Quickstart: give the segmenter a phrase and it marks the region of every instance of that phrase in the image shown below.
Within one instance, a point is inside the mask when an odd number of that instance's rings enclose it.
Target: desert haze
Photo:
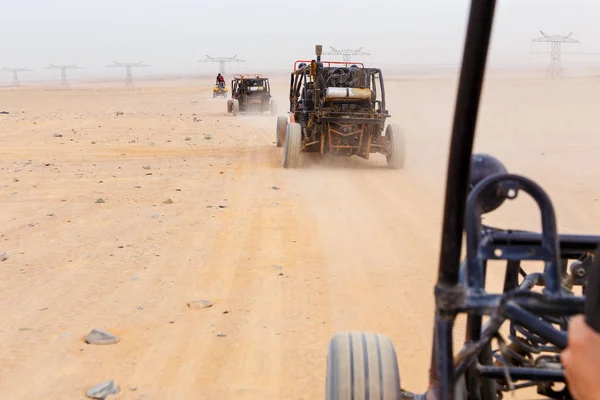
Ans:
[[[308,400],[325,398],[327,347],[332,334],[346,330],[378,332],[390,337],[396,347],[403,389],[423,393],[427,388],[434,315],[434,285],[437,275],[446,168],[468,4],[468,0],[383,1],[374,29],[359,35],[351,29],[360,2],[318,2],[324,14],[340,17],[307,22],[305,36],[288,18],[312,15],[316,1],[301,3],[229,1],[106,1],[100,2],[23,0],[0,6],[0,34],[5,40],[0,67],[30,67],[20,75],[22,87],[11,87],[11,74],[0,73],[0,396],[2,400],[83,399],[91,387],[112,380],[121,390],[110,399]],[[475,150],[495,156],[512,172],[534,179],[548,192],[557,211],[559,233],[600,234],[600,65],[596,1],[523,1],[500,1],[478,123]],[[211,97],[217,66],[197,63],[206,55],[243,57],[245,66],[227,66],[228,85],[234,71],[272,72],[272,92],[281,116],[289,109],[289,73],[295,59],[313,58],[314,44],[366,49],[373,55],[357,60],[383,68],[390,119],[405,130],[406,163],[400,171],[387,168],[385,155],[373,154],[369,160],[302,154],[299,169],[282,169],[283,150],[276,146],[276,117],[268,113],[231,116],[224,99]],[[529,54],[531,41],[542,30],[581,39],[581,54],[563,54],[564,78],[548,79],[545,75],[549,54]],[[531,200],[522,198],[485,218],[495,226],[539,230],[539,216]],[[150,69],[134,71],[134,88],[123,86],[124,71],[105,68],[114,62],[148,62]],[[51,63],[79,63],[84,69],[69,71],[70,91],[60,87],[58,71],[42,69]],[[116,344],[86,344],[85,336],[96,328],[118,337]],[[504,278],[504,268],[487,270],[489,285],[499,285]],[[265,18],[248,31],[241,29],[251,16]],[[464,320],[455,325],[457,344],[464,339]]]

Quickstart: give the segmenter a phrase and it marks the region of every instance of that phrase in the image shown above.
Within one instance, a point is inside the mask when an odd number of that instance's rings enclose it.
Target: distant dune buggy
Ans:
[[[400,125],[390,124],[385,128],[385,121],[390,116],[386,108],[384,83],[382,71],[376,68],[366,68],[360,63],[321,61],[322,46],[318,45],[316,49],[317,59],[310,61],[296,61],[291,75],[290,92],[290,109],[287,117],[281,116],[277,119],[276,142],[278,147],[284,147],[283,168],[294,168],[298,166],[301,152],[318,152],[322,155],[326,153],[342,156],[355,155],[369,160],[370,153],[380,153],[386,155],[388,168],[399,169],[404,166],[405,155],[404,133]]]
[[[222,98],[226,98],[227,97],[228,89],[224,82],[221,82],[214,86],[213,91],[213,98],[222,97]]]
[[[235,75],[231,83],[232,91],[232,99],[227,102],[227,112],[236,116],[241,112],[248,112],[261,113],[270,111],[271,115],[276,115],[277,111],[275,101],[272,99],[269,79],[257,74],[251,75]]]

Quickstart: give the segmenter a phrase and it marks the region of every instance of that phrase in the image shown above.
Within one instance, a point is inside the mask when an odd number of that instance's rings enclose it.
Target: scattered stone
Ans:
[[[217,337],[225,337],[228,335],[224,334],[217,334]]]
[[[137,390],[137,386],[132,385],[128,388],[132,391],[136,391]]]
[[[208,206],[205,207],[207,208],[212,208],[212,205],[208,205]]]
[[[202,309],[212,307],[213,303],[211,301],[207,300],[196,300],[187,303],[188,307],[189,307],[193,309]]]
[[[13,178],[13,182],[19,182],[19,179],[17,178]]]
[[[140,278],[136,276],[131,278],[130,277],[130,281],[138,281],[139,279]]]
[[[124,115],[124,112],[120,111],[117,111],[115,115],[118,116],[120,116]]]
[[[280,190],[280,188],[276,186],[272,186],[272,189],[275,190]]]
[[[223,314],[227,314],[230,312],[228,311],[223,311]]]
[[[192,139],[192,138],[188,136],[189,137],[185,137],[186,142],[187,141],[191,141]]]
[[[278,202],[274,202],[273,205],[274,206],[279,206],[279,203]]]
[[[47,307],[42,307],[44,308],[40,308],[37,310],[42,311],[46,310],[49,308]]]
[[[203,119],[199,119],[195,117],[193,117],[193,121],[196,122],[201,122],[202,120]]]
[[[147,170],[151,169],[151,167],[147,165],[145,166],[142,167],[142,168]]]
[[[176,322],[174,320],[170,320],[169,323],[172,324]]]
[[[183,190],[179,189],[175,189],[176,191],[180,192]]]
[[[141,186],[137,185],[139,186],[135,186],[133,187],[138,189],[142,187],[143,186]]]
[[[105,202],[102,198],[98,198],[95,202],[96,203],[105,203]]]
[[[278,265],[273,265],[273,268],[278,269],[282,269],[282,266]]]
[[[118,394],[120,391],[119,387],[115,384],[113,380],[109,380],[111,381],[104,382],[95,386],[91,388],[86,391],[86,395],[88,398],[104,400],[109,396]]]
[[[212,138],[212,134],[210,133],[205,133],[204,135],[204,139],[207,140],[211,140]]]
[[[110,333],[100,329],[92,329],[92,331],[86,335],[85,339],[86,343],[91,344],[102,345],[106,345],[118,343],[120,339],[114,335]]]
[[[162,203],[166,204],[172,204],[174,203],[172,199],[169,198]]]
[[[94,141],[92,141],[91,144],[96,144],[96,142]]]
[[[159,214],[152,214],[151,217],[154,218],[158,218],[159,216]]]
[[[60,335],[58,336],[61,338],[67,338],[69,334],[69,332],[64,332]]]
[[[152,173],[147,173],[144,175],[148,176],[152,175]]]
[[[47,216],[49,217],[53,217],[56,215],[53,213],[48,213]]]
[[[10,113],[6,111],[0,111],[0,114],[4,115],[8,115]]]
[[[223,209],[228,207],[229,206],[221,205],[218,207]]]
[[[149,142],[149,146],[155,146],[155,142]]]
[[[0,262],[2,262],[8,260],[9,257],[8,256],[6,253],[2,253],[1,255],[0,253]]]
[[[54,134],[53,136],[57,138],[63,137],[63,135],[59,133],[54,133]]]

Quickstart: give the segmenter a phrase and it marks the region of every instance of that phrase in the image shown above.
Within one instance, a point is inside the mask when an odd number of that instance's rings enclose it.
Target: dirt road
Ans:
[[[274,146],[274,117],[227,116],[224,101],[208,99],[206,87],[157,87],[128,91],[104,88],[64,92],[29,89],[0,91],[0,108],[11,113],[0,117],[0,252],[9,256],[0,266],[0,390],[3,399],[82,399],[87,388],[112,378],[122,389],[113,399],[323,399],[327,344],[332,333],[347,329],[375,331],[389,335],[396,345],[404,387],[418,391],[426,387],[433,312],[432,286],[436,273],[447,144],[453,109],[455,82],[446,79],[389,82],[390,105],[394,120],[405,125],[408,140],[407,168],[398,172],[386,169],[384,156],[368,160],[321,160],[305,156],[298,171],[280,168],[281,150]],[[571,232],[600,232],[600,187],[597,183],[598,164],[593,156],[600,148],[594,120],[600,108],[595,79],[575,79],[557,83],[529,80],[492,81],[486,88],[477,148],[500,156],[510,169],[539,180],[554,199],[561,228]],[[85,344],[82,337],[95,327],[119,335],[120,343],[103,347]],[[527,203],[492,218],[505,224],[512,215],[524,226],[538,222]],[[186,303],[202,299],[214,302],[211,308],[193,310]],[[278,85],[278,100],[285,101],[285,85]]]

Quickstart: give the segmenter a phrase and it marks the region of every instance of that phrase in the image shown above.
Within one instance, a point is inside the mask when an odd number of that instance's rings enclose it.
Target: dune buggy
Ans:
[[[316,45],[316,60],[308,61],[296,60],[291,77],[289,98],[290,106],[288,117],[281,116],[277,118],[276,133],[276,143],[278,147],[284,147],[283,168],[296,168],[299,164],[300,152],[318,152],[322,157],[325,153],[341,156],[358,156],[368,160],[371,153],[380,153],[386,155],[388,168],[398,169],[403,167],[405,158],[404,132],[398,124],[390,124],[385,128],[386,119],[390,117],[386,108],[385,89],[382,71],[376,68],[365,68],[362,63],[321,61],[322,46]]]
[[[232,99],[228,100],[227,105],[227,111],[235,116],[242,112],[252,112],[257,113],[270,112],[272,116],[277,114],[276,104],[271,95],[271,91],[269,79],[257,74],[251,75],[235,75],[231,83],[232,91]]]
[[[224,82],[220,82],[214,86],[213,91],[213,98],[222,97],[222,98],[226,98],[228,91],[228,89]]]
[[[327,366],[326,398],[330,400],[465,399],[489,400],[503,398],[505,393],[531,388],[544,398],[571,399],[559,354],[567,347],[567,329],[571,315],[585,314],[589,326],[600,333],[600,235],[558,235],[554,208],[546,192],[532,180],[517,174],[509,174],[499,161],[488,155],[472,155],[476,122],[495,6],[495,0],[472,0],[456,105],[448,166],[441,248],[437,283],[434,291],[436,303],[429,385],[424,394],[409,393],[401,388],[396,355],[393,345],[387,336],[365,332],[344,332],[335,335],[330,342]],[[541,233],[495,228],[482,224],[482,215],[500,207],[505,201],[514,199],[521,193],[528,194],[537,204],[541,217]],[[504,277],[502,292],[489,294],[485,287],[487,270],[504,265]],[[466,335],[464,345],[457,353],[453,348],[453,325],[460,314],[466,314]],[[530,270],[531,260],[543,263],[542,273]],[[461,261],[463,233],[466,238],[465,258]]]

